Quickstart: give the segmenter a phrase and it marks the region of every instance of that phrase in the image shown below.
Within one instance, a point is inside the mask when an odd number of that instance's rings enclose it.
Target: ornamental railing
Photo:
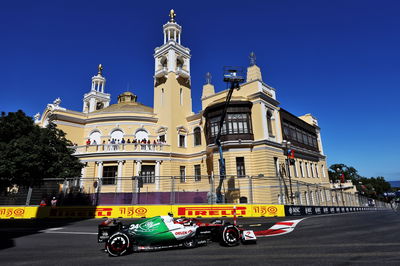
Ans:
[[[95,153],[130,152],[163,152],[167,150],[165,149],[171,145],[163,143],[120,143],[118,144],[95,144],[79,146],[69,146],[69,148],[74,150],[74,155],[78,154]]]

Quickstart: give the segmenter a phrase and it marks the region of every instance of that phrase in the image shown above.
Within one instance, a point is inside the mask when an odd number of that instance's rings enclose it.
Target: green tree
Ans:
[[[334,181],[339,180],[341,175],[344,174],[345,180],[351,180],[356,187],[360,194],[368,197],[377,199],[378,198],[382,198],[383,193],[391,190],[391,184],[385,181],[384,177],[380,176],[376,178],[373,177],[369,178],[364,177],[359,175],[357,170],[354,167],[343,164],[334,164],[330,166],[328,171],[330,180]]]
[[[357,182],[360,177],[357,170],[354,167],[345,165],[346,164],[334,164],[329,167],[328,171],[330,180],[334,181],[339,180],[342,173],[344,174],[345,181],[346,180],[352,180],[354,184],[355,183]]]
[[[34,123],[31,117],[26,116],[24,112],[20,110],[6,114],[2,111],[0,123],[0,191],[4,191],[8,187],[15,184],[24,187],[41,185],[44,178],[63,178],[80,176],[83,165],[78,158],[72,156],[73,151],[66,146],[73,146],[70,141],[65,138],[65,133],[61,130],[57,128],[55,124],[51,123],[45,128],[41,128]]]

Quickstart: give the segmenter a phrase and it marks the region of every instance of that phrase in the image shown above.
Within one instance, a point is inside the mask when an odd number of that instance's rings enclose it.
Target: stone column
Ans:
[[[99,190],[102,183],[103,173],[103,163],[102,161],[98,161],[97,163],[98,167],[98,184],[96,189],[95,192],[99,192],[97,191]]]
[[[118,171],[117,175],[118,173],[117,180],[117,193],[123,192],[122,191],[122,175],[123,165],[125,161],[121,160],[119,161],[118,162]]]
[[[86,168],[87,164],[86,162],[84,166],[81,170],[81,176],[79,180],[79,188],[82,189],[83,187],[83,180],[81,179],[85,178],[86,172]]]
[[[139,174],[141,170],[141,163],[143,163],[139,160],[138,160],[134,162],[136,163],[135,171],[135,176],[139,176]]]
[[[143,163],[139,160],[135,161],[136,163],[135,172],[135,176],[138,177],[141,170],[141,163]],[[138,187],[139,186],[135,185],[135,189],[136,187],[135,192],[137,193],[139,192]],[[138,184],[138,182],[139,181],[135,180],[136,184]]]
[[[261,114],[262,122],[263,138],[265,139],[269,139],[268,129],[268,125],[266,117],[267,117],[267,110],[268,110],[264,104],[263,103],[259,103],[261,104]]]
[[[156,190],[159,191],[160,189],[160,165],[161,161],[156,161],[155,172],[155,180]]]

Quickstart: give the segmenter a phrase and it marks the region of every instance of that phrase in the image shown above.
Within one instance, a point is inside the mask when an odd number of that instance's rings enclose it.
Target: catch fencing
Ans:
[[[28,188],[13,187],[4,195],[0,195],[0,205],[29,206],[39,205],[42,200],[49,205],[52,198],[56,197],[58,206],[79,206],[114,205],[191,204],[273,204],[311,206],[371,206],[389,208],[389,204],[377,200],[373,200],[357,193],[346,192],[344,188],[336,188],[330,184],[313,184],[298,180],[279,177],[255,176],[227,176],[221,181],[219,176],[207,176],[203,175],[189,176],[161,176],[147,175],[149,176],[86,178],[54,179],[46,179],[40,187]]]

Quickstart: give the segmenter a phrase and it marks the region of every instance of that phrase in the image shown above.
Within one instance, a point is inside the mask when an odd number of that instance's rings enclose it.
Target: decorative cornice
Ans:
[[[72,117],[60,114],[52,114],[51,117],[52,120],[59,120],[84,125],[90,123],[101,122],[116,121],[120,120],[127,121],[146,121],[155,123],[159,120],[158,119],[153,117],[137,116],[115,116],[99,117],[83,119],[74,117]]]
[[[275,106],[279,106],[281,104],[278,101],[270,97],[264,93],[262,92],[256,92],[256,93],[249,95],[248,94],[248,99],[253,100],[258,99],[262,99],[262,100],[271,104]]]

